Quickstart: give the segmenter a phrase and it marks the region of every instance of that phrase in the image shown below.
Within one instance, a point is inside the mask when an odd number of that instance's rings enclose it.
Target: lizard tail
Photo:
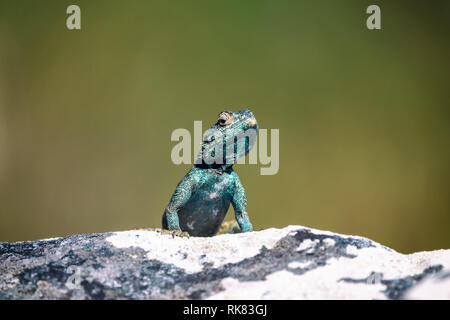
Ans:
[[[224,234],[228,234],[241,233],[241,230],[238,224],[235,220],[231,220],[229,221],[224,221],[221,225],[219,230],[216,235]]]

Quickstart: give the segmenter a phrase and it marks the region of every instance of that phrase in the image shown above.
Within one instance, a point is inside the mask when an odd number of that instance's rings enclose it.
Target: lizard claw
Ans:
[[[141,230],[159,232],[157,233],[163,234],[172,235],[173,239],[175,236],[179,237],[183,237],[190,238],[190,236],[188,232],[184,232],[179,229],[171,230],[164,229],[158,228],[139,228],[133,230]]]
[[[168,232],[172,233],[171,234],[174,239],[176,237],[174,236],[183,237],[190,238],[190,237],[189,233],[184,231],[178,230],[173,230]]]

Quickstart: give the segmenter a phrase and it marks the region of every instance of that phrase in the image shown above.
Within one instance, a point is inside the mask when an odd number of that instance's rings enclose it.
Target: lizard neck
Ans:
[[[224,173],[230,173],[233,171],[232,164],[222,164],[220,165],[216,164],[212,164],[210,165],[203,163],[199,164],[196,164],[193,166],[199,169],[209,170],[215,173],[220,175]]]

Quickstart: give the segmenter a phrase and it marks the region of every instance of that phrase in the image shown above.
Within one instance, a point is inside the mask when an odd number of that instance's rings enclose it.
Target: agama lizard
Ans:
[[[177,235],[201,236],[205,237],[215,235],[220,228],[231,202],[234,209],[236,221],[242,232],[248,232],[253,230],[246,209],[247,203],[246,194],[237,174],[232,167],[239,157],[246,156],[255,143],[258,126],[256,119],[249,108],[238,112],[224,111],[219,114],[218,121],[205,133],[202,143],[201,150],[194,165],[177,186],[163,214],[162,223],[163,229],[172,231]]]

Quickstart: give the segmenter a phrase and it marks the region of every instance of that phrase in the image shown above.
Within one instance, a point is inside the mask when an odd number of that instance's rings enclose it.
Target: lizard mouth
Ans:
[[[250,109],[246,109],[239,112],[239,113],[243,114],[245,123],[246,123],[247,127],[246,129],[251,129],[249,128],[257,129],[257,123],[256,119]]]
[[[248,125],[252,127],[254,127],[256,124],[256,119],[254,118],[249,118],[247,121]]]

